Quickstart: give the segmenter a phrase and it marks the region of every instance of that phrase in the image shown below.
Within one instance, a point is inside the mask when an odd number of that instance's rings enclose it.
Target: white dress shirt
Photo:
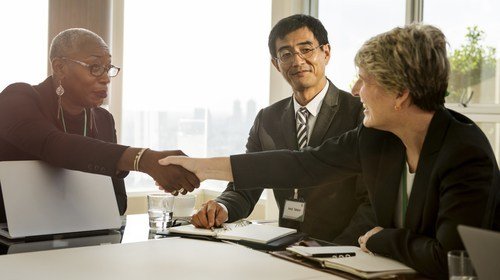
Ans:
[[[298,110],[302,107],[306,107],[309,112],[309,115],[307,121],[307,136],[308,144],[314,127],[315,123],[323,102],[325,96],[328,90],[329,84],[328,80],[325,86],[309,103],[304,106],[300,105],[295,98],[295,96],[293,97],[295,116],[297,115]]]

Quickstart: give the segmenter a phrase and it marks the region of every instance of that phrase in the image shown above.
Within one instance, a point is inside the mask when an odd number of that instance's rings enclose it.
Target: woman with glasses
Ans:
[[[119,74],[120,68],[111,64],[111,57],[108,46],[97,34],[85,29],[75,28],[63,31],[53,39],[50,49],[50,60],[53,74],[40,84],[32,86],[25,83],[11,84],[0,93],[0,161],[29,160],[41,160],[58,167],[111,176],[112,178],[120,214],[125,213],[127,200],[123,178],[132,170],[147,173],[166,189],[175,193],[186,193],[199,186],[199,181],[193,174],[180,167],[165,169],[157,164],[157,160],[167,155],[183,154],[179,151],[155,151],[143,148],[134,148],[116,144],[116,135],[113,117],[108,111],[100,107],[108,95],[108,88],[111,78]],[[3,202],[0,192],[0,223],[5,221]]]
[[[377,226],[358,238],[359,245],[363,250],[395,259],[434,279],[447,279],[446,252],[464,248],[457,231],[457,225],[462,224],[496,230],[500,229],[499,201],[500,175],[496,159],[487,138],[477,125],[465,116],[444,107],[444,103],[450,68],[447,56],[445,35],[438,29],[429,25],[416,24],[392,30],[374,37],[365,42],[355,57],[355,63],[359,70],[359,78],[353,89],[353,93],[359,96],[364,108],[363,125],[336,138],[328,139],[321,147],[299,151],[276,151],[232,156],[228,158],[194,159],[175,157],[162,160],[162,164],[180,164],[195,173],[201,179],[219,179],[233,181],[235,191],[258,185],[278,186],[292,189],[295,185],[311,186],[334,182],[353,174],[362,174],[376,216]]]

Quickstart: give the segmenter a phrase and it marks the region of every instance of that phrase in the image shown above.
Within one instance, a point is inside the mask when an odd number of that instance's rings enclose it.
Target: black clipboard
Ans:
[[[297,232],[277,239],[266,244],[263,244],[249,241],[239,240],[230,240],[230,242],[242,245],[256,250],[269,251],[278,251],[283,250],[290,245],[300,241],[308,237],[307,233]],[[184,238],[188,238],[205,240],[209,241],[224,242],[224,240],[209,236],[193,235],[181,234],[165,232],[160,232],[156,234],[168,237],[172,237],[176,236]]]

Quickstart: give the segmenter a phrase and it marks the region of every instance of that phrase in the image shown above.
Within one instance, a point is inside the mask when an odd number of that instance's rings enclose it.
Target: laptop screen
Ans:
[[[468,252],[479,279],[489,280],[490,279],[499,279],[500,271],[500,267],[498,264],[500,257],[500,232],[471,227],[469,226],[459,225],[458,230],[467,251]]]
[[[93,174],[53,167],[41,161],[9,161],[0,163],[0,179],[10,237],[14,238],[43,235],[120,228],[121,223],[111,178],[106,176]]]

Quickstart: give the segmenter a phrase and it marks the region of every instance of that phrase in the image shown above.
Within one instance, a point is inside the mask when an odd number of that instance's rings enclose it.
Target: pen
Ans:
[[[311,255],[312,257],[329,258],[336,258],[351,257],[356,255],[355,252],[344,252],[342,253],[316,253]]]

